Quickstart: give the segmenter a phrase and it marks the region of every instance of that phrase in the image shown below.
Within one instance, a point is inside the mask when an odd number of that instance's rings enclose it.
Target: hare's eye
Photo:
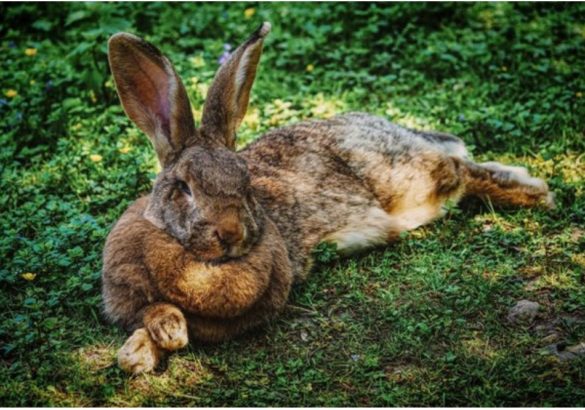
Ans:
[[[191,196],[191,191],[189,187],[186,182],[182,181],[183,180],[178,180],[177,183],[177,188],[187,195]]]

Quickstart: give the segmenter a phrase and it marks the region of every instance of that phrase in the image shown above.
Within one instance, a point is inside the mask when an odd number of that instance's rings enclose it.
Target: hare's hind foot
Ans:
[[[144,328],[139,328],[129,337],[118,353],[118,363],[121,369],[129,373],[136,374],[153,371],[158,365],[162,356],[162,353],[159,348],[154,342],[150,336],[149,332]]]
[[[542,206],[552,210],[555,206],[553,194],[544,180],[531,176],[525,168],[505,165],[495,162],[489,162],[478,164],[466,162],[467,175],[466,194],[488,199],[496,205],[506,205],[526,207],[535,207]]]

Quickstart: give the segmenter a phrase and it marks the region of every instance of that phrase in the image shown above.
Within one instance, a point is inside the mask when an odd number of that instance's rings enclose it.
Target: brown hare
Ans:
[[[150,194],[137,200],[122,216],[108,236],[103,257],[103,294],[106,316],[132,333],[118,354],[120,367],[134,373],[153,370],[163,354],[185,347],[189,338],[216,342],[232,337],[275,316],[285,305],[292,284],[305,278],[311,266],[311,250],[322,241],[334,242],[340,252],[348,253],[395,240],[401,232],[426,224],[443,214],[446,202],[452,203],[467,195],[485,197],[498,204],[525,206],[554,206],[546,182],[530,176],[524,169],[493,163],[472,163],[461,139],[447,134],[410,130],[365,113],[349,113],[326,120],[308,121],[270,131],[240,152],[235,152],[236,131],[245,114],[265,36],[271,27],[265,22],[220,68],[208,93],[200,126],[196,129],[185,87],[167,58],[156,47],[133,35],[119,32],[109,40],[109,61],[120,99],[127,115],[151,139],[162,168]]]

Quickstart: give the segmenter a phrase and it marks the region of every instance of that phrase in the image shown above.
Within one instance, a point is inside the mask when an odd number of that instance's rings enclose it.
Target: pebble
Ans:
[[[507,318],[509,322],[514,323],[522,323],[529,324],[533,322],[537,315],[540,308],[540,306],[538,303],[527,300],[519,300],[509,311]]]
[[[585,355],[585,342],[578,343],[579,344],[563,348],[563,344],[557,343],[553,344],[546,347],[546,350],[558,358],[562,361],[567,361],[576,359],[581,356]]]

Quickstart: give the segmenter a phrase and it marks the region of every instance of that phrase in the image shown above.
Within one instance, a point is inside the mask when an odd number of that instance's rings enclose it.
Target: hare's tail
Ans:
[[[525,168],[503,165],[497,162],[475,163],[465,160],[465,196],[475,196],[486,199],[497,205],[529,207],[544,206],[548,208],[554,208],[554,194],[550,192],[547,183],[541,179],[531,176]]]

